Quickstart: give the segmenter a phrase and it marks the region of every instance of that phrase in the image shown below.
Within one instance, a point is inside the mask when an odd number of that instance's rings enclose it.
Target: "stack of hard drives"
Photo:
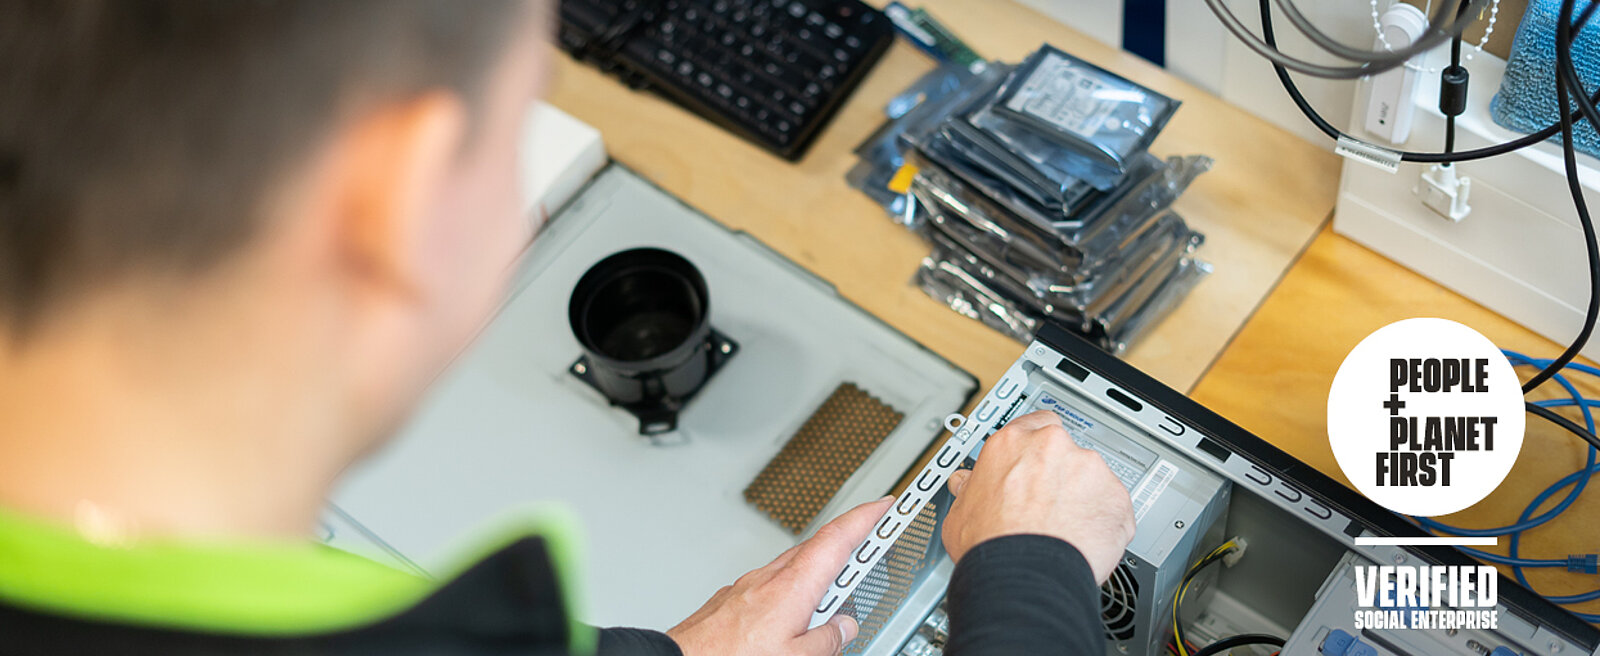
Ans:
[[[1169,208],[1172,203],[1212,162],[1205,156],[1157,158],[1146,151],[1180,103],[1046,45],[1016,66],[995,62],[976,67],[948,66],[935,70],[889,103],[889,121],[856,150],[862,159],[848,175],[852,184],[882,202],[897,218],[933,245],[915,280],[929,295],[1026,343],[1044,319],[1074,328],[1109,351],[1121,352],[1147,327],[1168,312],[1211,268],[1192,256],[1204,238]]]

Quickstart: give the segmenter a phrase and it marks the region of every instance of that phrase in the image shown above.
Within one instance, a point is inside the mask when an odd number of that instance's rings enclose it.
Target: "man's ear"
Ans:
[[[443,193],[453,165],[461,153],[467,133],[467,110],[457,96],[441,91],[386,106],[361,116],[347,126],[341,139],[338,172],[340,190],[335,231],[340,265],[361,285],[409,295],[420,292],[423,273],[423,243],[431,215]]]

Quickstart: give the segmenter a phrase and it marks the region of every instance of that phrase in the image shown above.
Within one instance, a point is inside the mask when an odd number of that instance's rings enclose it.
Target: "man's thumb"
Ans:
[[[841,613],[833,617],[826,623],[802,634],[796,641],[801,653],[810,656],[835,656],[854,639],[859,630],[857,622],[851,617]]]
[[[948,489],[953,496],[959,496],[962,490],[966,484],[972,472],[966,469],[960,469],[951,474],[947,484]]]

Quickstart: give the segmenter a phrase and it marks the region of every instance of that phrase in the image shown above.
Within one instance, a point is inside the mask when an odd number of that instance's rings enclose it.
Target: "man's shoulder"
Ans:
[[[530,535],[513,541],[471,564],[413,605],[364,625],[330,631],[204,629],[51,610],[0,600],[0,635],[7,635],[4,654],[19,656],[71,653],[113,653],[131,656],[265,655],[288,654],[406,654],[456,656],[512,653],[542,655],[593,653],[595,631],[574,621],[567,606],[544,539]]]

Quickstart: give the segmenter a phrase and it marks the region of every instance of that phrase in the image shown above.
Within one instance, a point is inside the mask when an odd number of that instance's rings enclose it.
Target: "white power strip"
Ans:
[[[1559,343],[1570,342],[1581,325],[1588,300],[1588,278],[1582,234],[1567,186],[1559,144],[1544,143],[1495,157],[1455,164],[1457,179],[1470,178],[1471,214],[1467,214],[1466,192],[1435,175],[1428,180],[1429,165],[1405,163],[1394,174],[1352,162],[1345,162],[1333,227],[1338,232]],[[1466,113],[1457,118],[1457,150],[1469,150],[1511,140],[1523,135],[1501,128],[1490,119],[1488,104],[1499,87],[1506,63],[1485,53],[1471,61],[1472,80]],[[1438,82],[1420,79],[1410,138],[1399,149],[1436,152],[1442,147],[1445,120],[1437,109]],[[1600,161],[1579,154],[1580,178],[1590,207],[1600,207]],[[1445,48],[1429,53],[1425,68],[1437,68],[1449,54]],[[1353,136],[1377,140],[1360,126],[1358,117],[1350,129]],[[1592,342],[1582,353],[1600,359],[1600,342]]]

